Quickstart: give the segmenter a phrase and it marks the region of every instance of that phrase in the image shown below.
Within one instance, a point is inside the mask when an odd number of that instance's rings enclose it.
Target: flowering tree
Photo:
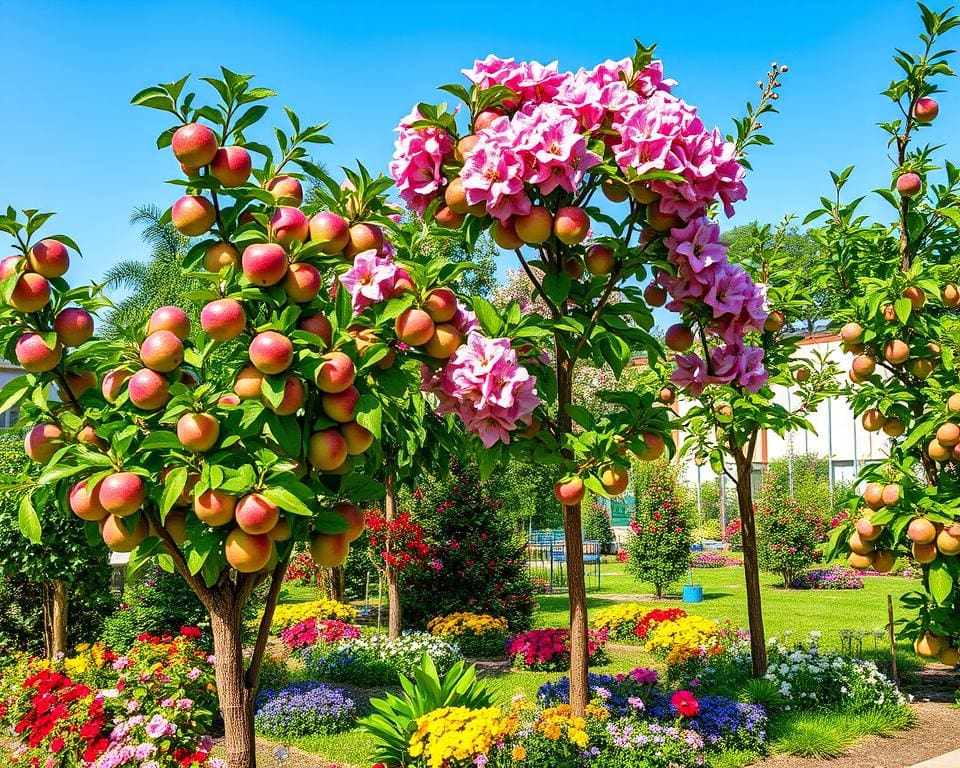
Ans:
[[[331,568],[345,561],[351,543],[364,529],[363,515],[353,503],[383,498],[384,447],[377,440],[403,428],[401,409],[421,364],[438,365],[455,351],[471,319],[452,305],[446,285],[470,266],[430,256],[422,224],[398,225],[384,201],[389,179],[373,177],[361,166],[340,186],[308,158],[307,148],[329,142],[321,126],[302,126],[296,114],[286,109],[290,129],[276,129],[277,149],[247,139],[248,132],[265,114],[272,91],[251,85],[251,77],[224,70],[221,78],[206,78],[220,102],[199,106],[185,79],[145,89],[132,100],[172,118],[156,144],[171,151],[184,177],[171,183],[186,192],[162,218],[193,241],[184,261],[204,287],[184,297],[203,305],[198,330],[182,309],[168,305],[152,313],[146,327],[121,327],[116,337],[97,338],[93,315],[108,304],[96,286],[71,288],[64,278],[76,244],[66,235],[37,236],[51,215],[8,208],[0,218],[0,229],[13,239],[16,253],[0,263],[0,353],[27,371],[0,391],[1,408],[19,404],[28,431],[24,449],[35,465],[17,483],[27,491],[19,510],[21,529],[35,542],[43,535],[37,510],[60,503],[84,523],[88,537],[130,554],[132,569],[149,558],[181,575],[209,612],[217,664],[216,675],[230,768],[254,766],[253,703],[268,633],[289,558],[297,542],[308,542],[317,564]],[[252,654],[245,660],[241,643],[242,609],[261,583],[268,591]],[[316,186],[322,208],[309,217],[301,208],[304,181]],[[252,154],[263,159],[254,170]]]
[[[702,355],[693,353],[677,355],[677,369],[670,378],[699,399],[686,414],[689,437],[684,449],[694,452],[695,461],[709,461],[715,473],[725,473],[736,485],[746,587],[753,673],[759,678],[767,669],[760,587],[756,521],[751,478],[758,439],[764,429],[782,435],[796,429],[811,429],[805,416],[835,389],[834,369],[822,360],[815,367],[795,360],[799,336],[791,331],[792,324],[809,316],[810,288],[815,275],[800,272],[790,252],[782,248],[789,221],[788,217],[777,230],[767,226],[756,228],[753,247],[748,250],[742,267],[766,288],[766,300],[773,309],[753,339],[757,346],[749,349],[764,360],[765,370],[761,378],[753,378],[749,386],[741,381],[724,381],[733,362],[703,334],[699,334]],[[790,387],[797,393],[797,404],[791,411],[775,401],[771,385]],[[773,98],[782,69],[773,65],[764,98]],[[703,314],[685,313],[685,328],[704,323]],[[701,258],[723,258],[723,248],[712,253],[701,251]],[[733,458],[733,469],[728,467],[727,458]]]
[[[954,75],[938,38],[960,24],[960,18],[948,11],[938,15],[920,4],[923,27],[920,52],[911,54],[899,49],[894,59],[905,75],[883,91],[896,108],[897,117],[881,125],[894,151],[890,188],[876,192],[896,210],[890,226],[870,222],[856,210],[861,199],[847,204],[840,199],[854,169],[832,175],[836,191],[834,201],[811,213],[809,220],[826,219],[820,235],[836,283],[842,287],[843,300],[834,317],[847,351],[855,355],[850,369],[852,406],[868,431],[882,431],[891,438],[888,457],[865,465],[859,479],[868,482],[850,504],[851,518],[838,526],[827,549],[828,557],[844,553],[853,567],[887,572],[899,556],[912,556],[923,568],[922,589],[904,596],[903,603],[913,616],[902,628],[922,656],[937,656],[950,665],[958,663],[960,639],[960,517],[957,506],[960,382],[957,369],[960,264],[956,256],[960,172],[949,160],[938,166],[933,155],[940,147],[911,145],[937,117],[938,78]]]
[[[717,204],[729,215],[746,194],[742,153],[756,139],[758,108],[737,124],[737,138],[729,140],[705,126],[695,109],[672,93],[674,86],[648,48],[639,47],[634,57],[575,72],[560,72],[556,66],[489,57],[464,71],[470,87],[456,84],[441,87],[466,105],[467,123],[463,131],[446,105],[419,104],[400,123],[391,172],[403,201],[433,229],[460,229],[471,243],[488,228],[499,247],[514,252],[532,288],[524,315],[521,296],[498,312],[484,299],[471,305],[485,338],[473,333],[442,368],[425,376],[424,388],[437,397],[440,413],[457,413],[482,449],[478,459],[485,474],[510,455],[556,466],[556,496],[563,502],[571,616],[571,704],[581,716],[587,703],[587,618],[582,557],[581,504],[585,490],[615,496],[628,486],[629,450],[649,460],[664,454],[670,419],[654,392],[601,392],[610,407],[598,417],[572,400],[577,363],[582,360],[620,376],[634,354],[642,350],[652,362],[664,353],[651,331],[651,305],[661,305],[671,293],[674,308],[694,313],[714,339],[709,375],[750,394],[765,380],[761,350],[744,345],[744,333],[761,328],[767,317],[763,295],[743,270],[725,260],[718,227],[705,216]],[[695,372],[692,356],[680,377],[685,386],[702,382],[708,374]],[[653,267],[659,277],[644,291],[639,284]],[[596,205],[599,192],[613,204],[603,209]]]
[[[679,500],[671,488],[652,487],[643,505],[638,505],[637,513],[630,526],[631,531],[626,541],[626,548],[629,555],[626,566],[627,571],[639,581],[653,584],[657,598],[661,598],[665,590],[678,581],[689,568],[690,558],[691,532],[689,522],[681,508]]]

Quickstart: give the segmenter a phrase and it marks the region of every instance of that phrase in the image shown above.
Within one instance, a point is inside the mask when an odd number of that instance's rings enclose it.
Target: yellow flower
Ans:
[[[456,612],[451,614],[435,617],[428,622],[427,628],[434,636],[460,636],[468,632],[478,636],[491,632],[506,633],[508,628],[506,619],[485,614],[476,614],[465,612]]]
[[[470,761],[482,754],[487,754],[498,743],[515,733],[518,725],[516,718],[508,716],[498,707],[475,709],[460,707],[449,707],[435,710],[421,717],[416,721],[417,727],[409,742],[410,756],[423,758],[429,768],[445,768],[452,763]]]
[[[697,616],[687,616],[657,624],[647,641],[646,650],[666,656],[667,665],[681,664],[691,659],[709,653],[719,640],[721,626],[715,621]]]
[[[641,618],[650,610],[639,603],[620,603],[599,611],[594,618],[592,625],[595,629],[601,630],[605,628],[615,635],[622,626],[631,632]]]
[[[511,755],[513,760],[517,762],[523,761],[526,757],[527,754],[525,749],[522,745],[518,745],[513,748]]]
[[[356,609],[349,605],[330,600],[321,599],[297,604],[283,604],[276,607],[271,627],[276,633],[312,618],[319,620],[338,620],[352,623],[357,617]]]

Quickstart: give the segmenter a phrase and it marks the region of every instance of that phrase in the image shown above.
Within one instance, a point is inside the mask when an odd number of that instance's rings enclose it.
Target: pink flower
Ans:
[[[535,107],[529,114],[519,113],[514,117],[513,124],[527,169],[525,181],[538,186],[542,194],[549,194],[559,187],[571,193],[575,192],[582,180],[585,171],[601,162],[601,158],[587,149],[586,139],[581,133],[576,119],[562,112],[560,107],[553,104],[542,104]]]
[[[397,294],[396,282],[402,278],[412,283],[410,275],[390,258],[378,257],[373,249],[357,254],[350,270],[339,277],[340,281],[350,294],[355,315],[374,303],[388,300]]]
[[[674,359],[677,368],[670,375],[670,380],[678,386],[688,391],[692,396],[697,397],[701,394],[705,386],[708,382],[706,364],[700,356],[694,353],[683,355],[676,355]]]
[[[437,197],[445,181],[442,171],[442,164],[453,154],[453,146],[450,136],[442,129],[435,127],[411,128],[413,123],[423,118],[415,107],[410,114],[401,120],[396,132],[400,133],[395,143],[394,159],[389,166],[390,173],[396,184],[400,196],[412,210],[422,214],[433,199]]]
[[[719,225],[705,218],[691,220],[685,227],[672,229],[670,235],[664,241],[671,261],[676,264],[685,263],[696,273],[700,273],[707,267],[727,260],[727,245],[719,240],[720,230]]]
[[[468,204],[472,205],[484,203],[489,214],[503,221],[514,215],[524,215],[530,212],[531,203],[524,189],[525,164],[518,150],[518,139],[508,118],[500,117],[490,127],[479,132],[477,143],[466,159],[461,175],[463,187]]]
[[[461,334],[464,338],[480,328],[475,313],[458,299],[456,312],[450,322]]]

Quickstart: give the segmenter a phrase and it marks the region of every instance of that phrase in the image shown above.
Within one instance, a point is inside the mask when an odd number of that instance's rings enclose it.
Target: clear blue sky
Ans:
[[[890,58],[894,45],[914,50],[920,16],[909,0],[838,0],[774,4],[758,2],[696,2],[659,4],[482,2],[462,3],[263,2],[28,2],[0,0],[4,29],[0,54],[5,109],[0,127],[0,203],[58,211],[57,229],[75,237],[86,255],[73,276],[96,279],[115,261],[144,255],[138,232],[127,223],[132,208],[141,203],[171,204],[177,189],[161,182],[177,174],[170,153],[156,151],[152,140],[167,125],[161,112],[128,106],[130,97],[142,87],[181,76],[213,74],[221,63],[236,71],[258,74],[258,83],[279,91],[274,103],[292,105],[306,122],[328,121],[335,146],[321,147],[315,157],[332,169],[360,158],[371,169],[386,170],[397,120],[418,100],[442,100],[434,86],[460,80],[459,70],[487,53],[551,61],[568,70],[631,54],[634,38],[657,43],[667,74],[680,82],[678,94],[699,107],[704,120],[727,130],[773,59],[791,66],[782,89],[781,114],[764,121],[777,146],[756,152],[748,202],[741,204],[732,223],[778,219],[787,212],[806,214],[829,189],[828,171],[856,163],[856,189],[869,189],[890,183],[884,136],[874,124],[891,116],[889,104],[877,94],[897,74]],[[960,126],[960,97],[941,96],[941,117],[927,136],[936,143],[955,137]]]

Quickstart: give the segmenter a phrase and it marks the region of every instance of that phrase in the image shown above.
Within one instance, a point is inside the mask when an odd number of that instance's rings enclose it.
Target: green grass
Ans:
[[[871,735],[885,736],[912,726],[914,720],[912,712],[907,706],[896,709],[872,710],[859,713],[834,712],[826,713],[804,712],[780,715],[771,722],[769,728],[771,751],[807,758],[833,758],[845,753],[847,749],[862,738]]]

